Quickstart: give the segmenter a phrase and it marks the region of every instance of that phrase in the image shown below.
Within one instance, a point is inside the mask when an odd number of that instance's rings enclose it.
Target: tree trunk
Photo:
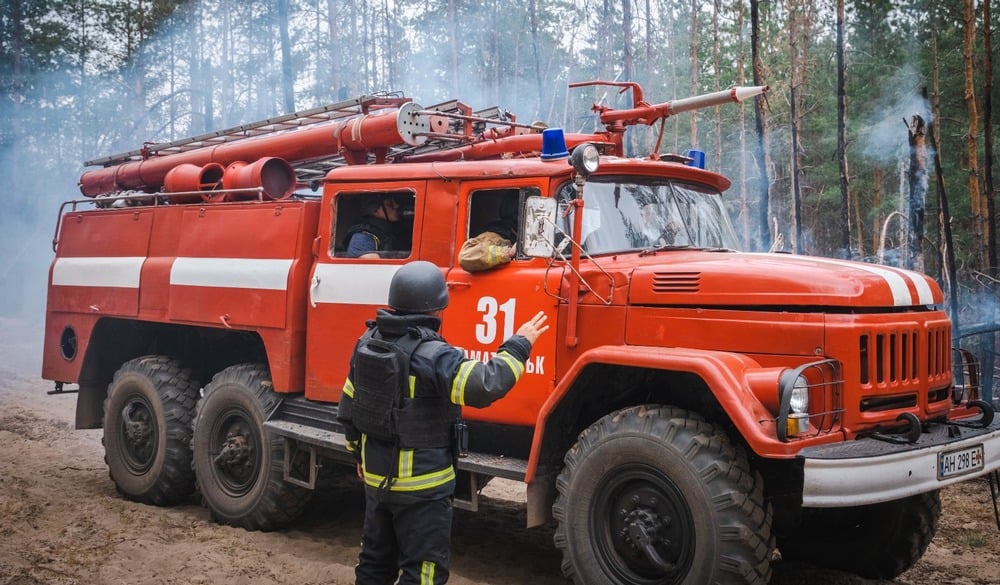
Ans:
[[[952,321],[952,339],[959,339],[960,333],[959,310],[956,261],[955,257],[951,224],[951,217],[940,155],[940,138],[935,121],[940,119],[940,98],[936,32],[932,32],[932,59],[933,99],[932,108],[933,112],[932,121],[928,126],[929,135],[932,141],[936,181],[938,191],[940,222],[942,233],[942,264],[945,268],[943,272],[949,299],[950,317]]]
[[[614,21],[614,18],[611,0],[603,0],[602,17],[599,21],[599,41],[601,48],[600,54],[598,58],[597,68],[600,73],[600,79],[607,79],[615,77],[613,72],[614,68],[611,58],[614,44],[613,39],[614,37],[611,25]]]
[[[634,69],[633,42],[631,33],[632,25],[632,4],[631,0],[623,0],[622,5],[622,28],[623,50],[621,69],[621,73],[623,81],[634,81]],[[625,134],[626,155],[630,156],[637,155],[638,132],[629,132]]]
[[[654,76],[654,48],[656,44],[654,40],[654,24],[651,16],[651,0],[645,0],[645,49],[644,53],[645,57],[645,70],[643,76],[643,87],[650,88],[656,87]],[[661,120],[659,129],[655,132],[650,132],[646,133],[647,138],[646,151],[651,153],[655,145],[661,145],[657,150],[662,149],[662,135],[665,130],[663,125],[667,123],[666,120]]]
[[[754,100],[757,141],[756,156],[758,167],[760,196],[757,227],[759,231],[756,239],[759,250],[766,250],[770,248],[769,233],[769,212],[768,143],[767,116],[763,99]],[[750,0],[751,16],[751,43],[753,78],[754,85],[765,85],[764,78],[764,69],[761,54],[761,50],[759,4],[760,0]]]
[[[857,243],[857,249],[854,258],[861,259],[865,257],[865,253],[863,229],[864,224],[862,220],[860,194],[856,189],[850,201],[853,204],[854,224],[856,232],[855,239]]]
[[[907,126],[908,130],[910,165],[908,177],[909,189],[908,222],[909,226],[905,267],[921,272],[925,271],[921,248],[924,231],[924,217],[927,183],[925,134],[926,130],[924,119],[919,115],[913,115],[911,121]]]
[[[643,81],[644,87],[654,88],[654,81],[653,77],[654,73],[654,24],[651,15],[651,0],[645,0],[644,4],[646,17],[645,18],[645,45],[644,49],[645,61],[645,68]]]
[[[721,77],[720,56],[719,15],[721,8],[721,0],[714,0],[713,6],[712,21],[713,38],[712,57],[714,77],[713,82],[713,87],[714,91],[720,90],[720,75]],[[713,159],[715,162],[715,168],[722,170],[722,158],[723,154],[722,149],[722,118],[720,106],[714,106],[714,126],[715,150]]]
[[[994,168],[994,149],[992,105],[993,87],[993,64],[992,41],[991,12],[991,0],[983,0],[983,6],[984,80],[983,103],[984,145],[984,171],[987,229],[986,236],[988,266],[994,271],[994,275],[1000,275],[1000,261],[998,257],[996,203],[996,196],[993,178]]]
[[[13,115],[10,122],[11,140],[14,145],[19,144],[24,139],[22,125],[22,103],[24,99],[22,92],[24,88],[23,53],[25,48],[24,37],[23,9],[21,0],[13,0],[8,10],[11,17],[12,78],[9,90],[10,94],[4,97],[10,100]],[[5,179],[5,187],[11,193],[18,193],[23,192],[21,173],[25,170],[23,162],[18,160],[21,149],[14,147],[13,152],[14,163],[6,167],[10,173]],[[5,282],[7,274],[5,270],[3,274]]]
[[[623,50],[622,75],[624,81],[634,81],[634,67],[633,44],[631,31],[632,27],[632,4],[631,0],[623,0],[622,5],[622,28]]]
[[[840,209],[840,243],[841,249],[840,256],[844,258],[851,258],[850,242],[849,187],[849,180],[847,150],[847,107],[846,84],[845,40],[844,35],[845,24],[844,11],[844,0],[836,0],[837,38],[836,42],[837,64],[837,127],[838,134],[837,153],[841,202]]]
[[[211,73],[211,63],[204,55],[205,38],[200,5],[193,3],[179,9],[185,10],[188,40],[187,47],[190,63],[190,76],[189,83],[195,91],[190,95],[191,111],[191,121],[188,131],[192,134],[199,134],[213,129],[212,111],[213,77]]]
[[[541,60],[539,48],[540,43],[538,29],[539,30],[536,0],[530,0],[529,5],[532,45],[532,49],[537,97],[537,101],[538,105],[535,111],[535,120],[540,118],[545,97],[544,95],[545,87],[543,86]]]
[[[805,65],[801,60],[800,33],[802,21],[801,6],[796,2],[790,2],[788,19],[790,72],[789,94],[790,122],[790,184],[791,188],[793,236],[792,249],[797,254],[802,254],[804,247],[802,222],[801,162],[802,158],[800,140],[802,122],[800,88],[804,79],[803,69]]]
[[[998,265],[996,234],[996,213],[993,177],[993,140],[992,97],[993,85],[992,76],[993,58],[992,51],[991,0],[982,0],[983,16],[984,73],[983,105],[984,147],[984,171],[985,232],[986,262],[988,272],[994,277],[986,292],[996,299],[998,284],[996,277],[1000,276],[1000,265]],[[983,339],[982,357],[984,373],[988,374],[983,377],[982,394],[984,401],[993,402],[993,376],[989,374],[997,371],[996,366],[998,358],[996,354],[997,333],[987,333]],[[985,302],[982,306],[984,322],[997,321],[998,315],[996,307]]]
[[[969,120],[966,138],[968,161],[968,180],[972,218],[973,241],[980,246],[975,256],[979,261],[979,266],[984,266],[986,255],[983,248],[983,212],[985,207],[980,194],[977,144],[978,134],[978,115],[976,101],[974,78],[975,22],[974,0],[963,0],[963,65],[965,76],[964,94]]]
[[[451,90],[451,95],[460,95],[460,87],[458,65],[458,25],[456,11],[455,0],[448,0],[448,18],[450,50],[450,76],[452,85]]]
[[[340,42],[338,38],[339,24],[343,20],[337,18],[338,11],[341,4],[341,0],[327,0],[326,4],[327,26],[327,44],[323,53],[328,64],[326,84],[333,93],[333,101],[339,101],[343,99],[342,94],[346,94],[349,90],[341,80],[337,64],[340,60],[340,55],[337,47]]]
[[[670,76],[669,89],[672,93],[669,97],[674,100],[679,97],[677,88],[680,86],[680,82],[677,65],[680,58],[678,51],[678,42],[676,42],[678,35],[671,34],[667,36]],[[680,126],[678,117],[672,117],[668,119],[667,123],[671,124],[672,138],[673,138],[671,152],[678,152]],[[666,6],[667,16],[667,30],[674,31],[677,25],[677,22],[680,18],[679,14],[675,19],[674,2],[668,2]]]
[[[872,204],[872,208],[874,211],[872,219],[872,250],[875,255],[879,254],[881,248],[880,244],[882,231],[881,224],[882,219],[879,213],[881,208],[882,188],[884,176],[883,170],[879,165],[873,169]]]
[[[743,239],[742,244],[744,250],[751,250],[752,233],[753,234],[747,185],[747,172],[746,157],[743,153],[747,153],[746,138],[746,115],[745,104],[741,103],[739,107],[739,154],[738,160],[739,170],[739,193],[741,205],[741,214]],[[737,73],[739,85],[745,85],[745,44],[741,39],[739,46]],[[737,14],[738,12],[737,30],[743,31],[745,24],[744,1],[737,0]],[[755,98],[754,103],[761,101]]]
[[[132,84],[131,107],[131,118],[136,125],[134,130],[142,135],[149,135],[152,131],[148,127],[150,120],[146,113],[146,88],[144,75],[145,70],[136,56],[139,52],[145,39],[144,28],[144,22],[147,8],[141,0],[134,6],[130,6],[127,16],[126,55],[126,70],[131,79]],[[139,126],[144,123],[147,127]]]
[[[289,35],[289,11],[288,0],[277,0],[278,19],[281,59],[283,107],[285,113],[295,112],[294,83],[294,77],[292,66],[291,45]]]
[[[229,127],[233,125],[232,114],[233,116],[232,106],[235,102],[234,95],[235,95],[233,70],[233,52],[232,7],[229,0],[221,0],[220,11],[222,15],[222,31],[220,63],[221,84],[220,101],[221,108],[220,117],[222,127]]]
[[[695,96],[699,94],[698,67],[698,37],[697,33],[698,27],[698,0],[691,0],[690,51],[691,73],[691,78],[690,95]],[[697,149],[699,144],[697,129],[697,124],[698,112],[693,110],[690,114],[691,131],[690,138],[690,148]]]

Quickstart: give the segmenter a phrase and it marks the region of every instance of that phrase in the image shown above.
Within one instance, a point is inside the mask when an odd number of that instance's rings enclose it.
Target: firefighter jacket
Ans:
[[[486,231],[464,242],[460,251],[459,258],[460,267],[469,272],[473,272],[491,269],[510,262],[511,258],[508,252],[513,243],[494,231]]]
[[[508,394],[523,373],[532,345],[522,336],[514,335],[501,345],[498,353],[488,362],[466,359],[463,350],[447,344],[439,344],[430,356],[417,349],[410,361],[410,396],[404,395],[404,401],[430,397],[445,397],[451,405],[484,408]],[[347,447],[361,464],[366,485],[419,498],[433,499],[450,496],[455,492],[455,473],[452,447],[407,449],[398,446],[398,442],[381,441],[360,432],[352,423],[350,415],[355,389],[352,379],[355,375],[355,360],[353,359],[343,391],[338,419],[344,425]],[[384,338],[400,337],[413,328],[424,338],[441,340],[437,332],[441,324],[438,318],[421,314],[406,315],[380,309],[374,324]]]
[[[351,227],[344,239],[347,255],[351,257],[356,257],[369,252],[388,252],[398,251],[396,240],[395,227],[390,221],[374,216],[367,216],[364,223],[358,224]],[[362,234],[363,238],[354,238],[357,234]]]

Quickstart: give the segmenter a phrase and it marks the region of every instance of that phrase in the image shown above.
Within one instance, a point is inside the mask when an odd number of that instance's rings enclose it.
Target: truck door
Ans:
[[[453,267],[447,275],[450,297],[449,307],[444,312],[442,331],[445,338],[452,344],[463,348],[468,358],[488,361],[502,342],[513,334],[519,326],[539,311],[545,311],[549,318],[550,330],[538,340],[520,381],[508,396],[486,409],[466,409],[465,417],[472,420],[529,426],[534,425],[538,411],[554,387],[554,359],[557,298],[546,293],[545,278],[553,280],[547,290],[558,290],[558,274],[547,274],[545,259],[515,257],[510,263],[488,270],[471,272],[461,267],[458,260],[461,244],[470,234],[477,235],[513,208],[520,219],[521,204],[526,196],[541,192],[537,187],[510,188],[508,181],[503,188],[482,188],[466,191],[460,199],[458,235]]]
[[[315,260],[310,279],[308,302],[305,392],[308,399],[324,401],[338,401],[349,370],[349,360],[357,340],[364,331],[366,321],[375,318],[376,309],[387,305],[389,283],[396,270],[407,262],[419,257],[421,221],[415,211],[423,206],[425,186],[421,182],[388,188],[378,188],[368,184],[338,184],[334,193],[325,197],[319,220],[319,234],[314,246]],[[359,233],[355,247],[351,249],[350,237]]]

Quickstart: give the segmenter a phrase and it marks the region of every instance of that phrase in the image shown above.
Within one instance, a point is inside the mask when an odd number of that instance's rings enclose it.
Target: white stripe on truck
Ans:
[[[170,274],[170,285],[271,290],[286,290],[292,259],[218,258],[206,258],[178,257],[173,262]]]
[[[100,287],[123,288],[139,288],[140,274],[145,257],[59,257],[53,262],[52,277],[52,285],[59,286]]]

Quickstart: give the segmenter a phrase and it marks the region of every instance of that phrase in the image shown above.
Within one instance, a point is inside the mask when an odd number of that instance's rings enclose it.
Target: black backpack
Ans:
[[[438,340],[427,340],[411,332],[393,341],[377,337],[373,328],[363,336],[357,347],[353,379],[355,392],[351,407],[351,420],[357,429],[371,437],[388,442],[400,442],[403,447],[414,448],[448,446],[452,425],[461,409],[439,399],[417,399],[409,401],[404,413],[404,396],[409,396],[410,360],[418,350],[429,357],[445,344]]]

